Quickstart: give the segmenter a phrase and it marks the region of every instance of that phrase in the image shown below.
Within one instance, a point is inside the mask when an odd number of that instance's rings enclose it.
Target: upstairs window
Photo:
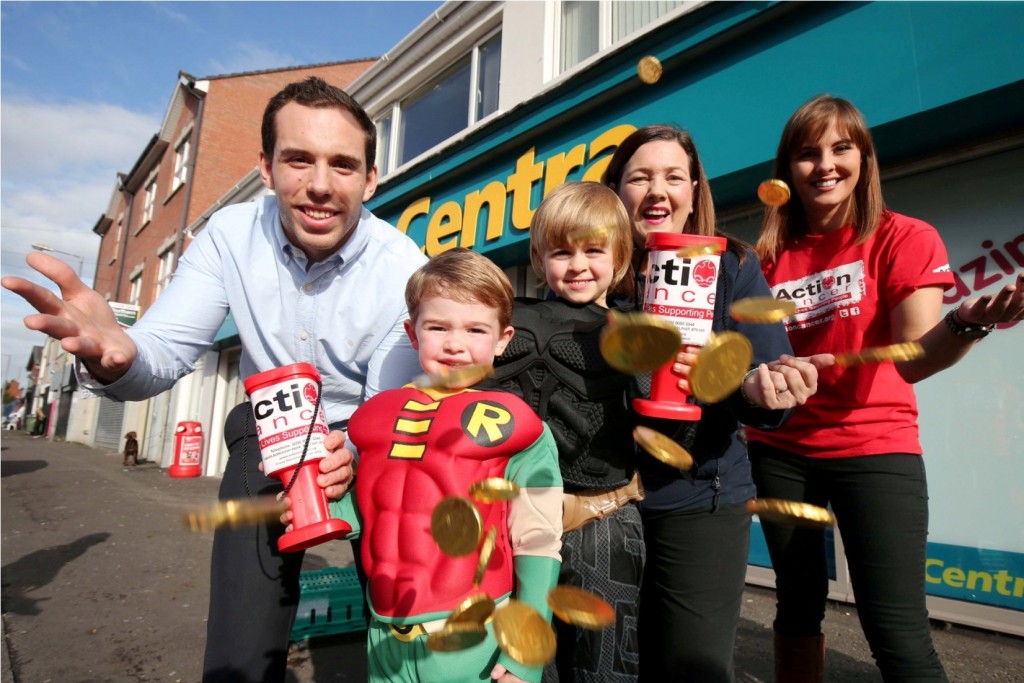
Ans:
[[[175,251],[173,247],[167,249],[159,256],[157,277],[154,298],[159,296],[169,283],[174,270],[175,256]]]
[[[458,60],[420,90],[391,108],[376,119],[379,142],[378,164],[382,174],[386,174],[460,132],[498,110],[500,70],[501,32],[496,32],[475,45],[469,53]]]
[[[129,304],[138,306],[141,294],[141,284],[142,282],[141,273],[137,274],[130,281]]]
[[[562,0],[559,14],[560,28],[559,72],[566,71],[602,50],[609,48],[627,36],[685,4],[683,0],[571,0]]]
[[[145,190],[143,211],[142,224],[144,226],[152,220],[156,200],[157,184],[157,179],[155,174],[147,184]]]
[[[172,180],[171,193],[177,190],[180,186],[185,184],[187,180],[190,145],[190,137],[186,135],[176,148],[175,155],[174,176]]]

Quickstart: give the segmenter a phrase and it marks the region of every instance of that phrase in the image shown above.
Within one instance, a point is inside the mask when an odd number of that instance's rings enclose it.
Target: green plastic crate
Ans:
[[[300,599],[290,639],[294,642],[309,638],[363,631],[367,630],[367,622],[364,613],[364,596],[354,567],[328,567],[322,570],[302,572],[300,576]]]

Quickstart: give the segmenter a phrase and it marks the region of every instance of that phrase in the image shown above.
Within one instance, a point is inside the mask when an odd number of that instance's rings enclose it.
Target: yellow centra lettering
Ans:
[[[602,177],[611,159],[612,153],[626,137],[636,130],[636,127],[629,124],[623,124],[614,127],[597,136],[591,144],[589,159],[592,163],[601,153],[608,151],[608,155],[590,166],[583,177],[583,181],[601,182]]]
[[[481,208],[487,206],[487,226],[485,240],[490,240],[500,238],[503,232],[507,190],[500,181],[493,181],[479,191],[470,193],[466,198],[460,246],[470,248],[474,247]]]
[[[462,228],[462,210],[458,203],[451,201],[442,204],[431,217],[428,224],[425,243],[427,256],[434,256],[459,246],[458,239],[452,239],[445,243],[442,239],[450,237],[460,232]]]
[[[578,145],[565,153],[556,154],[547,160],[547,167],[544,177],[544,197],[556,188],[565,182],[570,172],[583,165],[585,157],[586,145]]]
[[[413,201],[403,212],[400,217],[396,226],[403,234],[408,234],[409,226],[416,217],[429,214],[430,210],[431,200],[428,196]]]
[[[929,571],[931,567],[936,567],[940,568],[944,566],[944,563],[940,560],[930,558],[926,560],[926,571],[925,578],[927,583],[938,584],[942,584],[942,579],[936,576],[932,576]]]
[[[543,162],[535,162],[535,148],[531,148],[517,160],[515,172],[507,178],[507,184],[508,191],[512,196],[512,205],[511,222],[514,227],[521,230],[528,230],[534,210],[530,204],[533,185],[543,177],[544,167]]]
[[[494,405],[480,402],[475,405],[472,414],[466,426],[467,431],[475,438],[479,437],[481,428],[485,431],[489,440],[493,442],[502,440],[504,435],[499,427],[507,424],[513,419],[509,412]]]

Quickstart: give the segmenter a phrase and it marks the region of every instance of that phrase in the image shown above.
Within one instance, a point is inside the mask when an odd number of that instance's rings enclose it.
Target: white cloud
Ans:
[[[24,264],[24,256],[32,250],[31,243],[40,243],[83,257],[85,282],[92,283],[99,240],[90,230],[108,206],[118,172],[128,172],[160,125],[160,119],[103,103],[52,103],[5,97],[0,105],[3,126],[0,130],[0,229],[3,275],[17,275],[42,285],[49,284]],[[18,297],[4,290],[2,301],[2,353],[12,359],[2,367],[16,377],[27,362],[32,346],[44,343],[44,335],[25,329],[22,319],[34,310]],[[77,269],[78,259],[55,254]]]

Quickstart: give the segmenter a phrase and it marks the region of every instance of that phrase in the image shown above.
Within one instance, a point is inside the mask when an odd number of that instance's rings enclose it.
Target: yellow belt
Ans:
[[[397,639],[402,642],[410,642],[421,636],[425,636],[438,631],[446,624],[448,618],[444,618],[415,624],[402,625],[394,624],[388,624],[391,634]],[[508,602],[507,598],[497,601],[495,609],[499,609],[505,606]]]

